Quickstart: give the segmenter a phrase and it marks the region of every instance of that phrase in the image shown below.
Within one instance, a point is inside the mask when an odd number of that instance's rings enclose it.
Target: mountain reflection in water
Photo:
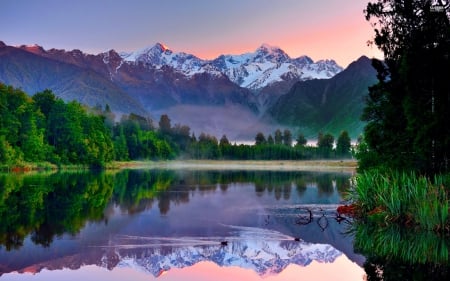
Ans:
[[[274,277],[296,268],[305,269],[317,264],[328,265],[345,259],[345,267],[358,274],[359,278],[353,280],[362,280],[362,256],[354,253],[351,236],[342,234],[347,228],[344,222],[335,220],[335,208],[342,200],[341,194],[348,186],[349,174],[294,172],[273,172],[229,171],[225,172],[185,171],[140,171],[135,170],[116,173],[35,175],[14,177],[0,175],[0,182],[4,187],[0,201],[0,214],[3,219],[0,229],[0,280],[27,280],[31,275],[10,272],[41,272],[33,277],[65,272],[65,276],[49,277],[45,280],[66,279],[85,270],[95,271],[100,275],[102,267],[110,273],[131,269],[134,273],[138,272],[160,278],[162,273],[178,270],[208,266],[216,269],[251,270],[256,276]],[[301,213],[306,209],[311,211],[310,223],[299,223],[309,213]],[[95,274],[85,280],[99,280]],[[107,280],[115,280],[111,274]],[[96,265],[96,269],[87,265]]]

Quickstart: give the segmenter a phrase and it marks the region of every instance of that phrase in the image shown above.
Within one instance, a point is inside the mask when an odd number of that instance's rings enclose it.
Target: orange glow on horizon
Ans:
[[[195,281],[204,281],[208,280],[223,281],[239,280],[254,281],[275,281],[304,280],[327,281],[331,280],[342,281],[356,281],[365,280],[365,273],[363,269],[351,261],[343,254],[332,263],[321,263],[314,261],[306,267],[293,264],[288,265],[283,271],[278,274],[259,276],[254,270],[237,267],[222,267],[212,262],[208,261],[200,262],[190,267],[180,269],[178,268],[172,269],[165,275],[157,280],[170,281],[180,280]]]
[[[123,280],[146,281],[150,280],[157,281],[205,281],[209,280],[222,281],[233,281],[237,280],[254,281],[295,281],[304,280],[327,281],[331,280],[340,281],[359,281],[366,280],[366,275],[363,269],[355,263],[348,259],[345,255],[341,255],[332,263],[321,263],[314,261],[305,267],[293,264],[288,265],[282,272],[276,274],[261,276],[251,269],[233,266],[229,267],[221,267],[213,262],[208,261],[200,262],[189,267],[181,268],[176,268],[166,271],[162,270],[159,275],[155,277],[148,272],[127,267],[117,267],[111,270],[93,265],[83,266],[76,270],[67,268],[56,270],[52,270],[44,269],[36,273],[31,270],[27,274],[15,272],[5,274],[1,277],[10,278],[16,280],[32,281],[65,280],[81,280],[88,281],[105,280],[116,281]]]

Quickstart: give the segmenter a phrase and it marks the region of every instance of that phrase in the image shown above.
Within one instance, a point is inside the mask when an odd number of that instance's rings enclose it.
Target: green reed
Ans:
[[[354,202],[362,216],[368,219],[376,220],[381,223],[390,223],[394,222],[414,226],[428,230],[436,230],[438,231],[449,230],[448,207],[448,188],[449,176],[437,175],[431,180],[424,176],[417,175],[413,172],[399,172],[395,171],[383,172],[376,170],[372,170],[357,175],[354,179],[354,185],[349,194],[348,199]]]
[[[399,261],[414,264],[424,264],[428,263],[445,264],[449,262],[449,240],[445,237],[434,232],[424,230],[412,231],[396,224],[391,224],[387,226],[380,227],[370,223],[368,224],[353,224],[353,231],[355,235],[354,246],[357,251],[370,256],[377,256],[383,259]]]

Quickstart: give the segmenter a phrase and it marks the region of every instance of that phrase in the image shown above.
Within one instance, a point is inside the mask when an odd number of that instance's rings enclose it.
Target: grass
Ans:
[[[348,199],[356,205],[360,215],[367,219],[377,221],[382,224],[392,223],[396,223],[418,227],[425,230],[446,231],[450,231],[450,223],[448,215],[449,199],[448,193],[450,180],[449,176],[441,175],[435,176],[432,180],[426,177],[417,175],[413,172],[394,172],[396,171],[382,173],[376,170],[360,173],[354,179],[354,183],[353,188],[348,195]]]

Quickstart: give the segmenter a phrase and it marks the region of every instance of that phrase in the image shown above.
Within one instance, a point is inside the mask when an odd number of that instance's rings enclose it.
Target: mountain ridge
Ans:
[[[31,95],[48,88],[66,101],[76,100],[90,106],[104,106],[108,104],[119,119],[122,114],[134,113],[156,119],[162,114],[170,114],[173,123],[187,124],[197,134],[208,132],[219,138],[224,134],[234,140],[251,140],[259,130],[267,134],[282,126],[315,139],[319,130],[339,134],[341,130],[348,130],[355,139],[361,132],[363,124],[359,120],[363,97],[375,77],[368,58],[365,66],[350,76],[351,64],[343,70],[332,60],[323,60],[315,62],[306,55],[292,59],[280,48],[264,44],[252,52],[239,55],[222,55],[212,60],[203,60],[193,55],[181,52],[175,53],[166,46],[159,43],[132,53],[121,53],[112,49],[96,55],[87,54],[77,49],[71,50],[45,49],[37,45],[11,47],[0,41],[0,81],[23,90]],[[344,110],[317,102],[317,94],[340,105]],[[303,87],[309,91],[297,91]],[[368,79],[366,72],[370,72]]]
[[[272,46],[264,43],[253,52],[235,55],[223,54],[212,60],[207,60],[201,59],[193,55],[182,52],[174,52],[162,43],[156,43],[154,46],[148,47],[129,53],[123,52],[119,54],[125,61],[133,63],[142,63],[151,67],[161,67],[164,65],[168,65],[181,72],[189,76],[194,74],[206,72],[215,75],[223,74],[236,84],[242,87],[256,91],[275,82],[295,80],[307,80],[317,78],[330,78],[344,69],[333,60],[320,60],[315,62],[310,58],[306,56],[301,56],[297,58],[290,58],[281,48]]]
[[[343,71],[332,78],[328,79],[316,79],[297,82],[292,87],[286,94],[282,96],[267,110],[267,114],[279,122],[286,125],[296,125],[306,135],[316,134],[320,131],[325,132],[329,132],[337,136],[343,128],[348,131],[353,139],[358,138],[358,132],[362,132],[364,124],[360,119],[364,105],[364,98],[368,93],[368,87],[376,83],[376,70],[372,67],[370,58],[363,56],[353,62]]]

